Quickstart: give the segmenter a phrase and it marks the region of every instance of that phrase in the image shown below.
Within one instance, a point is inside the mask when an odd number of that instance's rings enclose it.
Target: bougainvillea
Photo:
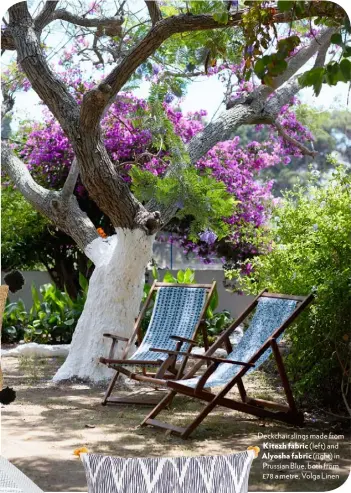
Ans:
[[[289,164],[289,155],[300,156],[301,151],[278,135],[273,126],[269,138],[263,142],[254,141],[243,147],[238,136],[217,145],[195,164],[199,174],[208,173],[218,181],[224,183],[227,190],[238,202],[233,215],[224,220],[229,226],[229,235],[224,239],[218,240],[215,232],[208,230],[200,233],[197,241],[188,237],[189,228],[187,221],[178,222],[175,228],[169,227],[173,234],[166,240],[180,245],[186,253],[193,252],[206,263],[215,255],[227,260],[242,261],[255,254],[259,248],[258,231],[266,223],[272,199],[271,190],[272,182],[262,183],[258,177],[260,170],[280,163]],[[167,148],[155,146],[159,141],[145,120],[149,112],[148,101],[138,98],[130,93],[124,93],[119,95],[109,109],[102,122],[104,141],[109,154],[115,165],[119,167],[127,182],[131,181],[129,171],[133,164],[160,177],[165,174],[172,158]],[[27,164],[36,180],[44,185],[58,189],[62,187],[73,159],[73,150],[61,127],[47,111],[43,123],[31,123],[29,127],[24,125],[16,140],[23,143],[13,145]],[[206,111],[184,114],[176,104],[169,103],[169,93],[165,93],[163,106],[166,116],[172,124],[176,135],[186,144],[204,127]],[[209,71],[208,77],[218,73],[223,83],[228,83],[229,77],[235,77],[237,81],[236,91],[231,93],[233,98],[241,98],[254,89],[253,83],[240,80],[242,64],[216,67]],[[298,141],[312,140],[312,136],[297,120],[291,106],[299,103],[296,99],[281,109],[278,119],[283,128]],[[65,80],[78,101],[82,99],[84,93],[94,85],[93,79],[83,80],[80,70],[67,62],[61,75]],[[78,180],[75,193],[82,200],[88,198],[82,183]],[[160,73],[159,67],[155,72],[153,83],[157,83]],[[178,208],[182,208],[181,200]]]

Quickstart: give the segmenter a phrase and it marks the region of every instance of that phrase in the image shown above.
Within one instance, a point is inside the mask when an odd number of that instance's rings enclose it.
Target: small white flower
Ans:
[[[318,231],[318,225],[316,224],[315,223],[312,227],[314,231]]]

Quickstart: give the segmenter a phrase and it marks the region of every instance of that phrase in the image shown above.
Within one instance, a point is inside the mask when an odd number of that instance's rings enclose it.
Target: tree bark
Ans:
[[[69,354],[65,362],[54,377],[54,382],[75,378],[97,382],[104,380],[111,375],[111,370],[98,362],[99,358],[108,355],[111,342],[103,337],[103,333],[112,333],[130,338],[135,318],[138,314],[143,291],[145,270],[152,254],[153,236],[147,234],[140,229],[132,230],[117,228],[116,234],[105,240],[101,238],[93,241],[86,249],[86,253],[95,262],[95,269],[90,279],[87,298],[84,309],[74,333]],[[117,358],[122,356],[123,344],[119,344],[115,354]]]

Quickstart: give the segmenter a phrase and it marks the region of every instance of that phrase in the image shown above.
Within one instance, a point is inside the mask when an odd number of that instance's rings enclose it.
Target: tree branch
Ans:
[[[36,183],[30,174],[26,166],[20,159],[15,156],[7,142],[2,141],[1,152],[1,159],[4,171],[9,175],[13,182],[28,202],[39,212],[55,223],[61,230],[70,235],[81,249],[85,250],[88,245],[95,239],[99,237],[93,224],[85,213],[80,208],[75,196],[71,195],[69,199],[61,193],[56,191],[50,191]]]
[[[120,34],[124,18],[120,16],[93,18],[88,18],[71,13],[64,9],[59,9],[55,10],[58,3],[60,2],[57,1],[48,0],[45,4],[42,10],[35,20],[34,25],[37,32],[40,36],[42,30],[53,21],[60,20],[79,26],[91,28],[101,28],[101,35],[104,29],[111,30],[116,34],[114,35]],[[2,30],[1,37],[1,41],[2,49],[7,50],[15,50],[16,46],[10,29],[7,28]]]
[[[287,141],[299,149],[302,153],[302,154],[310,156],[314,158],[319,153],[317,152],[309,149],[301,143],[287,133],[282,125],[276,120],[267,120],[267,121],[275,126],[279,134]]]
[[[278,88],[286,82],[302,68],[306,63],[309,60],[318,52],[322,49],[326,48],[327,50],[330,43],[330,39],[333,33],[335,33],[337,29],[334,27],[328,28],[322,31],[316,38],[312,38],[309,44],[305,47],[300,49],[297,54],[291,57],[288,63],[288,67],[283,74],[279,76],[274,78],[274,88]]]
[[[50,23],[54,12],[59,2],[50,0],[51,1],[46,1],[43,8],[39,14],[35,19],[35,28],[40,32],[42,31],[44,27]]]
[[[318,51],[314,66],[314,68],[321,67],[323,67],[325,63],[326,59],[326,57],[329,47],[329,43],[326,43],[320,47]]]
[[[106,107],[111,104],[115,96],[128,80],[135,70],[140,65],[161,46],[162,43],[173,35],[178,33],[191,32],[214,29],[221,29],[240,25],[243,16],[249,9],[244,9],[233,14],[229,17],[227,25],[219,23],[209,14],[192,15],[186,14],[182,14],[166,18],[159,21],[154,25],[148,33],[110,73],[100,86],[108,89],[103,92],[99,91],[99,87],[93,90],[93,95],[87,93],[83,99],[81,110],[82,122],[86,129],[96,129]],[[311,15],[320,15],[323,10],[320,4],[316,3],[293,19],[309,17]],[[284,23],[289,22],[292,18],[292,14],[288,12],[275,14],[273,18],[273,23]],[[296,70],[291,67],[294,73],[299,68],[296,62]],[[282,79],[280,84],[285,83]],[[301,55],[298,60],[303,57]]]
[[[124,17],[114,16],[110,17],[90,18],[83,17],[73,14],[69,12],[64,9],[58,9],[52,14],[50,22],[57,20],[62,20],[79,26],[86,27],[96,27],[120,28],[124,21]],[[117,30],[120,32],[120,29]]]
[[[2,94],[3,98],[1,106],[1,119],[3,120],[7,113],[9,113],[13,108],[15,101],[12,95],[7,92],[5,84],[2,84]]]
[[[151,20],[153,25],[160,21],[162,18],[162,14],[159,6],[156,0],[145,0],[146,5],[148,9]]]
[[[62,189],[61,194],[63,200],[68,200],[73,193],[74,191],[79,174],[79,170],[76,158],[74,158],[72,163],[67,177]]]
[[[257,89],[247,96],[245,100],[231,101],[227,106],[228,109],[215,120],[207,125],[200,134],[198,134],[188,143],[188,149],[192,163],[195,163],[218,142],[228,140],[232,136],[235,129],[244,124],[254,124],[269,119],[274,121],[282,106],[290,102],[291,98],[298,93],[301,87],[298,81],[298,76],[293,75],[304,65],[320,50],[329,45],[331,36],[336,28],[330,28],[325,30],[319,35],[318,40],[320,44],[314,39],[304,48],[290,60],[287,70],[279,77],[275,78],[275,86],[278,90],[268,86],[260,85]],[[272,97],[267,101],[268,96]]]
[[[78,138],[77,134],[79,119],[79,106],[62,81],[51,71],[43,54],[38,33],[35,28],[34,22],[28,10],[26,2],[19,2],[9,8],[9,29],[13,38],[17,52],[17,61],[21,66],[27,76],[35,91],[55,116],[68,136]]]

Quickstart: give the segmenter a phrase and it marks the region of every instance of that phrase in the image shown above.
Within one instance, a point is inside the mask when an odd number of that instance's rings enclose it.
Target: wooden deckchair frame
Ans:
[[[142,422],[141,426],[150,425],[165,429],[186,439],[198,426],[216,406],[220,406],[257,416],[261,418],[269,418],[301,426],[303,422],[303,414],[297,410],[292,391],[289,383],[280,351],[276,340],[285,330],[313,300],[313,294],[306,297],[270,293],[265,289],[256,297],[248,307],[211,347],[204,356],[194,355],[189,356],[200,360],[181,380],[185,380],[193,377],[202,365],[204,360],[213,361],[199,380],[195,388],[189,387],[180,382],[168,381],[167,385],[171,390]],[[220,363],[230,361],[212,357],[213,352],[223,344],[229,352],[229,336],[246,318],[255,308],[261,297],[287,299],[297,301],[297,306],[291,314],[281,326],[276,329],[273,333],[248,361],[239,363],[244,366],[240,372],[216,394],[204,388],[207,380],[217,368]],[[245,374],[269,347],[271,347],[277,366],[286,397],[287,405],[261,399],[248,398],[242,379]],[[154,419],[165,407],[169,405],[178,393],[207,402],[206,406],[192,422],[185,428],[176,426]],[[241,402],[225,396],[236,385],[238,386]],[[233,360],[232,364],[239,364]]]
[[[193,284],[169,283],[154,281],[149,292],[146,300],[135,322],[133,333],[129,339],[121,336],[110,334],[103,334],[104,336],[112,339],[111,347],[108,358],[100,358],[100,362],[115,370],[116,373],[112,377],[103,399],[102,404],[128,404],[155,405],[155,399],[149,399],[144,396],[140,399],[135,399],[119,397],[111,397],[111,394],[120,374],[124,374],[131,379],[156,386],[164,386],[167,379],[180,379],[183,375],[188,360],[188,356],[191,352],[192,348],[196,343],[195,339],[200,330],[202,334],[206,351],[209,347],[206,327],[204,318],[212,297],[216,288],[216,282],[214,281],[210,284]],[[177,355],[170,355],[164,360],[153,361],[137,360],[128,360],[128,354],[134,342],[142,343],[141,324],[147,310],[153,298],[154,293],[158,291],[161,287],[192,288],[202,288],[206,289],[207,297],[199,318],[195,326],[191,339],[184,338],[175,334],[170,337],[177,341],[176,348],[179,352],[184,342],[189,344],[187,351],[183,353],[183,358],[178,370],[176,367]],[[122,359],[113,359],[113,355],[116,347],[119,341],[127,343],[122,355]],[[141,372],[135,372],[131,371],[125,367],[126,365],[143,367]],[[156,371],[151,373],[146,371],[146,367],[155,367]]]

